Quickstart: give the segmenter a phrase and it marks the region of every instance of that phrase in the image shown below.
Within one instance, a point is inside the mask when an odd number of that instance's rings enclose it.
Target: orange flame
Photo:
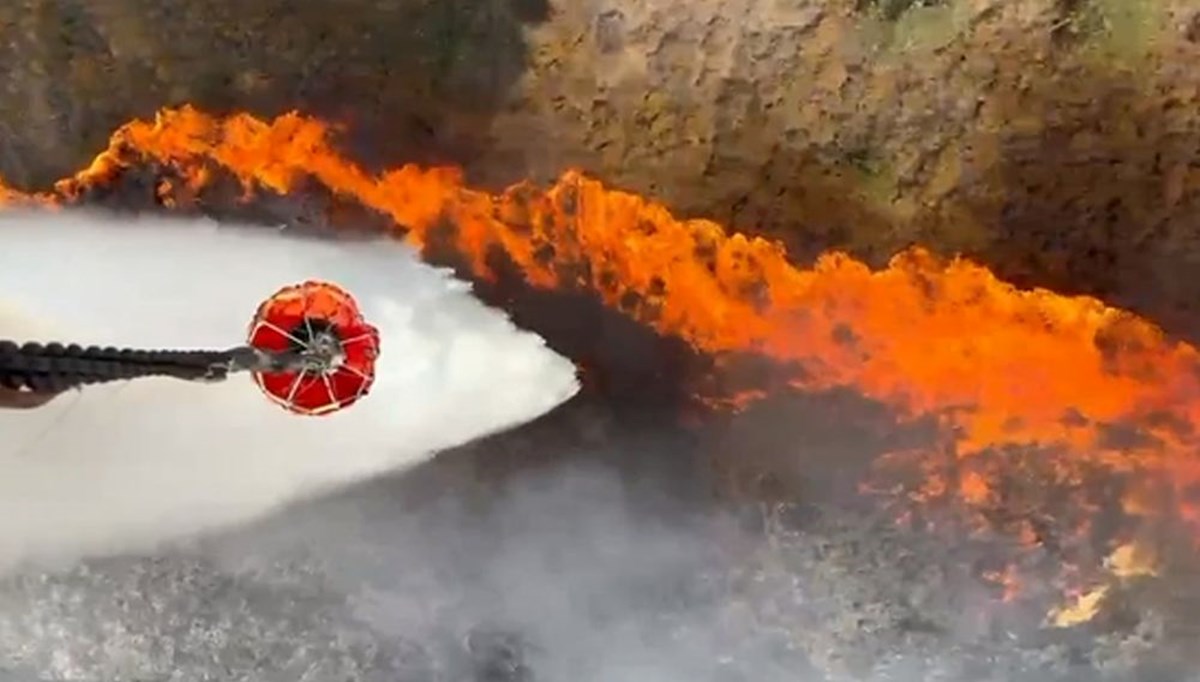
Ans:
[[[293,113],[266,122],[245,114],[217,118],[187,107],[162,111],[153,122],[135,121],[123,126],[89,168],[55,185],[55,194],[69,200],[109,180],[122,169],[149,159],[176,169],[193,192],[210,182],[214,165],[238,177],[249,194],[259,187],[286,194],[308,177],[390,217],[416,247],[450,239],[478,276],[489,277],[488,255],[494,248],[505,252],[533,287],[582,287],[596,292],[605,302],[665,334],[678,336],[705,353],[748,352],[766,355],[797,369],[790,383],[804,391],[849,386],[908,417],[937,416],[953,436],[953,450],[961,459],[1006,445],[1054,447],[1071,455],[1069,460],[1167,475],[1180,499],[1200,488],[1197,428],[1200,424],[1200,356],[1192,345],[1168,340],[1153,324],[1091,298],[1062,296],[1046,290],[1019,290],[965,259],[942,261],[917,248],[894,257],[887,267],[876,271],[842,253],[827,253],[807,270],[791,264],[781,244],[725,231],[712,221],[675,219],[663,206],[569,171],[546,191],[525,182],[496,195],[469,189],[456,169],[405,166],[375,176],[337,152],[327,124]],[[986,505],[991,497],[989,478],[974,473],[955,484],[967,506]],[[1118,443],[1106,436],[1114,425],[1139,431],[1137,443]],[[1184,505],[1183,513],[1200,527],[1200,508]],[[1145,509],[1131,499],[1126,509]]]
[[[52,194],[44,193],[28,194],[9,186],[0,178],[0,208],[31,208],[36,207],[43,208],[57,206],[57,197]]]

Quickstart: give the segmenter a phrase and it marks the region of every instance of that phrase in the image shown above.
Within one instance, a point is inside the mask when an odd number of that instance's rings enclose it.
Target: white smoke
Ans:
[[[229,230],[211,222],[112,217],[68,212],[0,215],[0,338],[174,348],[224,348],[242,343],[248,321],[258,303],[280,287],[310,278],[331,280],[349,289],[380,332],[382,348],[376,384],[369,396],[347,410],[323,418],[295,417],[266,400],[247,376],[212,385],[157,379],[94,387],[62,396],[40,410],[0,410],[0,571],[28,561],[67,561],[116,553],[152,551],[159,544],[262,517],[294,501],[426,460],[432,453],[535,418],[566,400],[578,389],[572,366],[534,335],[517,330],[505,316],[480,304],[461,281],[420,263],[410,250],[391,240],[348,243],[284,238],[267,230]]]

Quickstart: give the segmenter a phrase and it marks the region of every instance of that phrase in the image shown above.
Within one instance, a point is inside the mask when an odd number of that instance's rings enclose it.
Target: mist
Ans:
[[[480,305],[463,282],[419,262],[409,248],[389,240],[346,242],[291,238],[268,229],[237,229],[205,220],[188,221],[61,212],[0,215],[6,246],[0,253],[0,338],[156,348],[225,348],[243,343],[246,326],[258,303],[282,286],[313,278],[331,280],[349,289],[382,336],[376,383],[368,396],[347,410],[322,418],[296,417],[268,401],[248,377],[235,376],[220,384],[193,384],[171,379],[151,379],[92,387],[60,396],[41,410],[0,411],[0,571],[30,562],[66,565],[80,559],[154,550],[161,545],[257,519],[303,499],[423,462],[436,452],[536,418],[572,396],[578,390],[572,363],[550,351],[538,336],[516,329],[503,313]]]

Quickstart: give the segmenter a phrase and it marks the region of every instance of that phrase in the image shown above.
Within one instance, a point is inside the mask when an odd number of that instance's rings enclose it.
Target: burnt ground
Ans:
[[[307,504],[251,528],[199,540],[159,556],[96,560],[66,571],[5,579],[0,595],[0,679],[402,680],[411,682],[573,680],[602,681],[773,680],[1062,682],[1092,680],[1191,682],[1196,672],[1187,655],[1195,634],[1181,581],[1129,586],[1121,596],[1129,604],[1087,626],[1066,631],[1037,628],[1040,613],[995,608],[995,590],[972,575],[983,551],[896,528],[885,516],[825,493],[787,504],[714,505],[704,457],[722,446],[717,431],[674,429],[614,415],[609,402],[579,400],[532,426],[444,454],[425,467]],[[827,408],[787,406],[795,431],[770,437],[762,428],[780,422],[762,414],[741,425],[761,432],[757,441],[735,430],[733,443],[750,451],[785,443],[812,468],[835,473],[848,452],[860,455],[880,445],[860,433],[881,415],[843,401],[841,425],[830,421]]]
[[[84,165],[121,121],[181,102],[271,115],[295,106],[348,125],[347,150],[371,166],[409,161],[461,163],[476,183],[496,187],[527,177],[548,181],[567,166],[579,166],[612,184],[656,196],[683,213],[782,238],[801,261],[836,246],[878,264],[910,242],[975,256],[1012,281],[1100,295],[1195,338],[1197,286],[1185,273],[1200,254],[1200,121],[1199,16],[1186,0],[947,0],[936,2],[841,0],[594,0],[545,6],[531,0],[457,2],[357,0],[158,3],[43,0],[0,7],[6,104],[0,104],[0,174],[15,184],[40,188]],[[529,427],[439,457],[422,471],[321,501],[255,528],[161,556],[98,561],[65,573],[21,576],[0,589],[0,668],[18,679],[709,680],[1133,680],[1193,682],[1198,666],[1187,657],[1199,579],[1185,556],[1158,582],[1124,585],[1095,623],[1065,631],[1038,628],[1043,611],[989,610],[995,591],[970,568],[992,552],[906,531],[847,491],[872,456],[906,437],[879,408],[845,396],[772,403],[699,432],[667,426],[676,415],[671,390],[621,409],[647,385],[672,387],[681,376],[660,372],[658,348],[584,301],[552,302],[607,331],[565,351],[613,370],[605,387]],[[547,301],[531,301],[523,322],[551,319]]]

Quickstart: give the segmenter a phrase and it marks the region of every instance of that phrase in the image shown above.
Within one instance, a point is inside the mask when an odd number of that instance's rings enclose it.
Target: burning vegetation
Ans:
[[[708,220],[678,220],[663,206],[570,171],[547,189],[524,183],[496,195],[470,189],[455,169],[405,166],[374,175],[341,154],[330,126],[296,113],[264,121],[245,114],[213,116],[185,106],[125,125],[87,169],[34,196],[6,189],[5,202],[53,205],[87,202],[151,163],[156,169],[155,201],[171,208],[197,208],[230,176],[238,181],[242,203],[267,195],[290,195],[316,182],[333,196],[369,208],[418,249],[450,249],[480,282],[495,280],[499,266],[517,269],[527,286],[548,291],[583,292],[662,336],[680,340],[713,363],[692,389],[700,401],[720,411],[738,411],[780,392],[846,389],[884,405],[901,421],[932,421],[938,428],[935,444],[890,452],[878,459],[862,489],[897,506],[899,520],[936,525],[922,510],[954,507],[959,531],[1002,534],[1031,549],[1058,544],[1064,591],[1080,600],[1051,616],[1066,625],[1093,611],[1107,580],[1153,572],[1153,552],[1140,545],[1156,527],[1185,526],[1200,534],[1200,458],[1196,453],[1200,412],[1200,353],[1187,343],[1169,339],[1151,323],[1093,299],[1014,288],[971,261],[937,259],[919,248],[899,253],[886,268],[873,270],[842,252],[825,253],[811,269],[794,266],[779,243],[728,232]],[[711,381],[746,356],[768,361],[770,369],[754,381]],[[988,571],[1010,600],[1021,596],[1019,563]],[[1110,569],[1092,550],[1108,545]]]
[[[871,463],[859,491],[882,502],[901,526],[1005,545],[1004,559],[978,569],[978,577],[996,585],[997,604],[1046,599],[1046,588],[1026,589],[1050,571],[1054,605],[1046,623],[1063,627],[1090,621],[1116,587],[1170,569],[1174,557],[1191,557],[1200,534],[1200,352],[1135,315],[1091,298],[1015,288],[968,259],[940,259],[917,247],[897,254],[885,268],[874,269],[842,252],[824,253],[811,268],[796,265],[779,243],[727,231],[713,221],[676,219],[666,207],[635,194],[609,188],[577,171],[567,171],[550,188],[524,182],[497,194],[470,188],[456,168],[408,165],[374,174],[339,152],[336,128],[296,112],[265,121],[243,113],[218,117],[186,106],[122,126],[90,166],[40,194],[4,189],[5,204],[49,207],[97,202],[135,177],[152,176],[143,200],[174,210],[210,210],[229,203],[250,204],[320,191],[337,203],[367,209],[375,221],[435,259],[446,254],[483,286],[515,273],[530,290],[590,296],[635,325],[682,344],[705,362],[688,377],[687,392],[708,410],[729,415],[785,395],[848,391],[882,406],[901,424],[925,424],[935,434],[920,445],[893,448]]]

